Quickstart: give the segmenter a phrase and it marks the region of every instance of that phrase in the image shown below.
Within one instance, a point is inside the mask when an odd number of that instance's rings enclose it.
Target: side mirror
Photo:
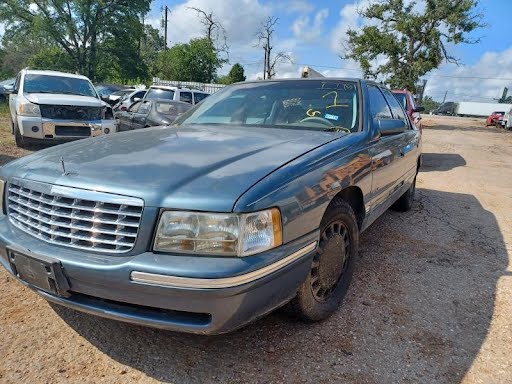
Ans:
[[[402,120],[398,119],[378,119],[379,133],[380,131],[381,136],[386,136],[398,134],[402,133],[406,131],[408,127],[406,122]]]
[[[417,113],[423,112],[425,111],[425,107],[421,106],[417,106],[413,111],[414,112],[419,112]]]
[[[14,85],[7,85],[3,86],[4,89],[7,94],[13,94],[15,93],[15,89]]]

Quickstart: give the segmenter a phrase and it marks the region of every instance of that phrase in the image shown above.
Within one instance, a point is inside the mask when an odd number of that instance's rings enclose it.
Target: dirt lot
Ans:
[[[57,383],[62,382],[147,383],[160,381],[176,383],[300,383],[304,382],[395,383],[512,383],[512,215],[512,132],[486,127],[478,120],[428,117],[424,134],[424,164],[419,177],[417,201],[413,210],[405,214],[388,212],[362,236],[361,252],[347,300],[334,317],[320,324],[306,325],[292,321],[279,311],[235,333],[216,337],[201,337],[142,328],[90,316],[50,305],[0,271],[0,383]],[[0,134],[0,160],[5,161],[22,153],[13,149],[6,134]]]

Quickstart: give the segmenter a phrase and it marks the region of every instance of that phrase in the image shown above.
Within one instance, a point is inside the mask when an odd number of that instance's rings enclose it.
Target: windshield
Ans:
[[[146,100],[151,100],[162,99],[173,100],[174,98],[174,92],[175,91],[171,90],[156,88],[150,88],[147,92],[147,93],[145,97]]]
[[[402,93],[394,93],[395,96],[399,102],[407,112],[408,109],[407,106],[407,99],[406,94]]]
[[[358,130],[359,118],[359,99],[358,86],[357,82],[338,80],[289,80],[285,81],[276,81],[245,83],[229,86],[205,99],[202,103],[179,118],[175,124],[179,125],[192,124],[214,124],[301,129],[325,130],[354,132]]]
[[[66,94],[82,96],[87,96],[97,98],[97,95],[93,86],[87,79],[52,75],[28,74],[25,77],[23,92],[26,93],[39,93],[62,94]]]

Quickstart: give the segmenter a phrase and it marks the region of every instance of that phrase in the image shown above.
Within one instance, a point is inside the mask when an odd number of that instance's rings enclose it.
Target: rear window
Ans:
[[[157,112],[160,113],[167,115],[173,115],[175,116],[183,113],[190,109],[191,106],[175,103],[157,102],[155,106]]]
[[[205,98],[209,96],[209,94],[203,93],[194,93],[195,102],[196,104],[200,102],[205,99]]]
[[[172,90],[156,88],[150,88],[147,92],[145,98],[149,100],[164,99],[173,100],[175,92]]]

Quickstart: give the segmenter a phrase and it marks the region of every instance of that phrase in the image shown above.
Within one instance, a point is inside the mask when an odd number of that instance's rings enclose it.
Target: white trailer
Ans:
[[[323,78],[324,76],[320,73],[316,71],[313,68],[306,66],[301,70],[301,78]]]
[[[512,104],[493,103],[473,102],[459,102],[456,111],[456,116],[486,117],[490,115],[494,112],[508,112],[512,108]]]

